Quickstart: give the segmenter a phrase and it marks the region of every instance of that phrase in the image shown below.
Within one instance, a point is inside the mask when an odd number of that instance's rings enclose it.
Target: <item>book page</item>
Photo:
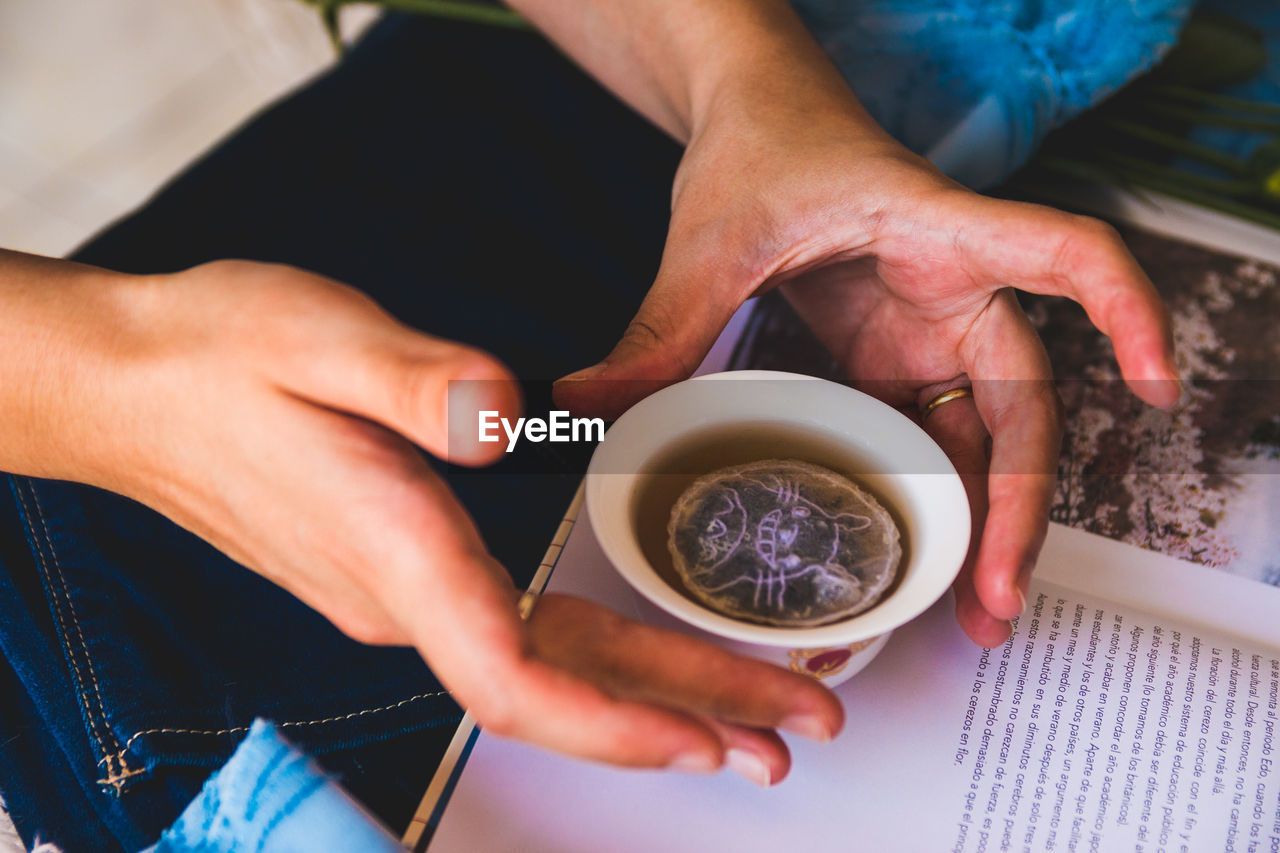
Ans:
[[[826,746],[790,738],[795,764],[788,780],[764,791],[730,774],[708,777],[610,769],[567,759],[480,733],[428,849],[435,851],[507,850],[586,851],[845,849],[911,851],[1280,850],[1280,785],[1275,768],[1280,660],[1271,614],[1280,613],[1276,589],[1246,581],[1222,586],[1223,576],[1098,537],[1054,528],[1025,613],[1011,642],[994,650],[979,650],[961,634],[947,598],[897,633],[867,670],[836,690],[847,706],[846,732]],[[647,611],[606,562],[584,517],[570,536],[551,580],[551,588],[588,596],[635,615]],[[1181,616],[1158,618],[1133,605],[1143,590],[1120,583],[1131,564],[1138,582],[1164,567],[1177,590],[1146,588]],[[1069,578],[1128,593],[1124,604],[1062,585]]]
[[[968,785],[956,818],[954,850],[1280,850],[1280,781],[1275,776],[1280,660],[1273,651],[1192,630],[1048,584],[1039,585],[1014,637],[1005,646],[978,654],[952,765],[967,774]]]

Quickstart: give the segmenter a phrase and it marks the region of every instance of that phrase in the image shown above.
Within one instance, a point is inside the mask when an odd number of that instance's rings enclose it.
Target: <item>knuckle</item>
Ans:
[[[1124,246],[1122,239],[1117,231],[1110,225],[1096,218],[1072,214],[1060,214],[1064,217],[1053,231],[1055,238],[1051,244],[1057,246],[1051,261],[1052,273],[1065,280],[1082,263],[1098,253],[1111,254]]]
[[[1118,244],[1122,242],[1121,234],[1111,224],[1099,219],[1089,217],[1085,217],[1097,238],[1104,241]]]
[[[433,423],[443,423],[447,412],[447,393],[448,383],[437,370],[423,369],[420,364],[407,363],[398,359],[393,359],[388,362],[389,371],[384,380],[392,395],[392,404],[398,411],[400,420],[410,423],[422,423],[424,418]]]
[[[495,357],[481,350],[449,342],[444,349],[424,357],[417,353],[407,353],[388,362],[389,371],[386,380],[389,387],[394,389],[395,403],[402,417],[409,422],[420,422],[424,417],[437,424],[446,423],[451,385],[455,383],[510,383],[515,381],[509,370]]]
[[[635,347],[648,350],[655,350],[660,349],[664,341],[664,337],[653,319],[646,319],[636,318],[628,325],[621,338],[622,342]]]
[[[1096,218],[1084,216],[1075,216],[1073,223],[1076,239],[1082,241],[1085,247],[1091,250],[1113,251],[1124,246],[1123,239],[1119,233],[1112,225]]]
[[[1065,408],[1060,394],[1055,383],[1050,379],[1039,380],[1030,380],[1027,392],[1029,400],[1035,407],[1032,411],[1038,411],[1047,424],[1059,430],[1065,417]]]
[[[697,365],[690,364],[681,347],[673,312],[664,307],[652,305],[645,310],[644,315],[634,318],[622,335],[618,348],[642,352],[646,362],[652,365],[655,376],[666,378],[682,378],[689,375]]]
[[[1050,381],[1045,392],[1048,398],[1048,411],[1050,420],[1055,429],[1060,433],[1066,420],[1067,409],[1059,389]]]
[[[380,311],[372,299],[355,289],[319,275],[284,264],[232,259],[220,259],[203,264],[189,271],[223,297],[217,304],[224,308],[226,329],[239,342],[270,352],[298,351],[311,353],[334,345],[334,341],[348,338],[353,322]]]
[[[381,548],[382,566],[369,573],[369,583],[394,586],[407,590],[417,589],[424,575],[437,576],[444,566],[473,568],[478,559],[467,547],[469,543],[459,541],[467,531],[463,526],[465,520],[460,515],[448,513],[433,497],[406,494],[403,503],[411,506],[389,510],[386,522],[387,537]]]
[[[332,620],[342,633],[359,643],[374,646],[402,645],[404,641],[402,634],[389,620],[365,613],[346,613],[335,616]]]
[[[191,269],[214,277],[240,277],[247,274],[257,274],[270,265],[240,259],[229,258],[225,259],[218,259],[199,264]]]
[[[372,646],[388,646],[400,644],[400,638],[397,632],[391,631],[383,626],[361,623],[346,632],[348,636],[360,643]]]
[[[716,719],[727,720],[748,719],[762,714],[764,703],[758,702],[752,703],[750,691],[722,688],[711,691],[705,698],[706,706],[705,710],[708,715]],[[756,683],[752,685],[758,688],[760,684]]]
[[[450,351],[441,367],[442,373],[452,380],[484,382],[514,382],[515,378],[509,369],[496,357],[482,350],[453,342],[449,342]]]
[[[1066,420],[1066,409],[1060,394],[1052,382],[1045,382],[1043,388],[1039,389],[1036,396],[1040,411],[1041,430],[1048,440],[1056,446],[1061,444]]]
[[[229,258],[210,261],[193,268],[202,275],[217,279],[221,286],[238,286],[244,289],[246,296],[257,298],[271,298],[282,297],[286,294],[296,296],[297,289],[323,279],[313,274],[286,264]]]

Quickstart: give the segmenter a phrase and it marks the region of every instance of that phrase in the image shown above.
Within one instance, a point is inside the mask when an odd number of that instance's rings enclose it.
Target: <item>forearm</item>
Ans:
[[[105,477],[104,448],[119,435],[123,425],[112,422],[103,403],[111,389],[104,379],[128,327],[122,289],[127,277],[81,264],[0,250],[0,391],[0,471],[100,483]]]
[[[715,110],[740,109],[744,112],[775,109],[843,113],[871,139],[884,140],[884,134],[858,103],[839,74],[784,0],[576,0],[509,0],[519,10],[603,84],[683,144],[689,142]]]

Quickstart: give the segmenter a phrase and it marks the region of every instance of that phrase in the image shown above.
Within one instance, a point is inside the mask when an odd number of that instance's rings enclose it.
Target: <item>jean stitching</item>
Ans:
[[[105,786],[112,786],[119,792],[123,787],[125,780],[143,774],[147,772],[146,768],[133,769],[123,768],[121,772],[112,774],[96,780],[97,784]],[[114,757],[123,764],[123,753],[117,753]]]
[[[101,717],[100,726],[117,752],[112,756],[118,767],[113,769],[112,762],[107,762],[108,776],[97,781],[101,784],[111,784],[120,792],[123,780],[142,772],[129,767],[125,754],[107,723],[107,716],[98,680],[73,600],[70,595],[69,590],[57,551],[53,543],[39,496],[32,484],[27,484],[37,510],[46,543],[59,577],[63,592],[90,677],[94,695]],[[94,716],[90,713],[91,722]]]
[[[288,721],[277,724],[279,728],[311,726],[340,722],[373,714],[397,709],[407,704],[429,698],[449,695],[448,691],[438,691],[415,695],[385,706],[365,709],[344,715],[304,721]],[[155,734],[200,735],[217,736],[249,731],[250,726],[237,726],[219,730],[204,730],[181,728],[155,728],[138,731],[128,738],[122,750],[127,752],[138,737]]]
[[[104,757],[98,764],[108,761],[108,779],[114,779],[122,773],[128,774],[129,769],[119,754],[112,755],[104,743],[85,685],[84,675],[79,665],[62,606],[44,552],[47,548],[58,569],[59,580],[81,643],[99,707],[105,717],[96,677],[84,643],[84,638],[70,600],[68,588],[57,557],[39,499],[32,484],[26,483],[37,509],[38,516],[33,515],[20,486],[15,490],[27,519],[27,526],[32,534],[39,565],[53,593],[53,604],[74,675],[79,696],[89,722],[90,732]],[[39,518],[41,530],[37,530],[33,522],[35,517]],[[119,774],[110,760],[120,761]]]
[[[53,604],[73,670],[80,700],[89,720],[90,731],[103,756],[97,763],[98,767],[106,762],[107,776],[97,780],[98,784],[111,786],[120,792],[126,779],[145,773],[145,769],[130,768],[126,756],[137,737],[153,734],[205,735],[216,736],[248,731],[249,726],[240,726],[219,730],[205,730],[178,728],[155,728],[138,731],[131,735],[122,747],[106,723],[106,713],[99,685],[83,632],[57,552],[54,546],[40,499],[33,486],[27,482],[27,488],[36,508],[41,530],[37,531],[31,520],[33,515],[20,486],[15,491],[28,518],[28,527],[36,544],[35,552],[40,566],[53,592]],[[415,695],[384,706],[364,709],[347,714],[306,721],[288,721],[277,724],[282,728],[321,725],[344,721],[397,709],[410,703],[440,696],[448,696],[449,692],[443,690]],[[46,548],[52,558],[69,614],[77,635],[101,718],[96,718],[86,690],[84,675],[77,660],[66,618],[44,552]],[[115,753],[108,750],[102,736],[102,728],[115,747]]]

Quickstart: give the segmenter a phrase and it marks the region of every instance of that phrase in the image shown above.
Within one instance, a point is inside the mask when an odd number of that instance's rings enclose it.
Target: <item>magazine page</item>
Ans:
[[[795,762],[791,776],[776,788],[762,791],[731,775],[700,777],[618,770],[570,760],[480,733],[429,846],[432,851],[503,849],[575,851],[850,849],[910,851],[1053,850],[1268,850],[1280,845],[1280,781],[1273,770],[1280,684],[1280,630],[1261,617],[1280,611],[1280,591],[1099,537],[1055,526],[1025,612],[1012,639],[998,649],[979,650],[957,629],[948,597],[898,632],[866,670],[837,690],[847,708],[847,730],[829,746],[791,740]],[[562,552],[548,588],[592,597],[626,612],[638,612],[633,594],[610,568],[583,516]],[[1169,601],[1204,618],[1169,617],[1134,605],[1151,571],[1176,572],[1178,590]],[[1063,582],[1072,578],[1129,593],[1125,605]]]

